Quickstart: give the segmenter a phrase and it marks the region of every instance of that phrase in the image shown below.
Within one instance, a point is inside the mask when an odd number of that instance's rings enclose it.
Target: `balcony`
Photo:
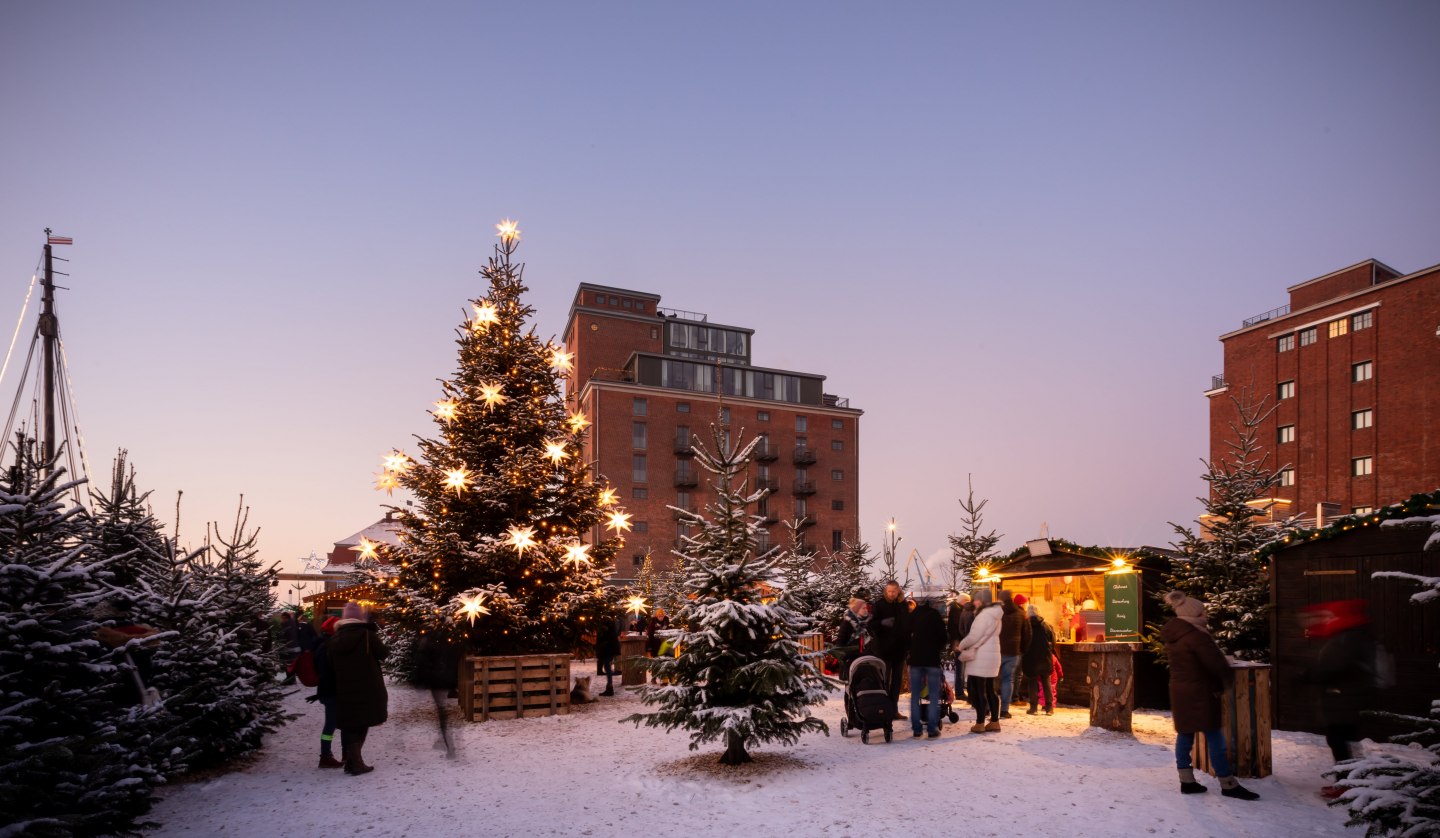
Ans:
[[[798,466],[814,465],[817,461],[817,455],[815,449],[805,446],[796,446],[793,453],[793,463]]]
[[[778,513],[772,510],[759,513],[762,519],[762,524],[768,526],[773,525],[779,522]]]
[[[677,488],[692,488],[699,485],[699,480],[698,475],[694,470],[688,469],[682,469],[675,472],[673,485]]]
[[[778,480],[770,479],[760,479],[756,481],[757,489],[766,489],[771,495],[779,492],[779,484]]]
[[[848,408],[850,401],[848,397],[842,397],[832,394],[822,394],[822,400],[823,404],[828,407]]]
[[[814,515],[804,515],[797,518],[796,522],[799,528],[807,528],[816,525],[817,521]]]
[[[793,484],[792,493],[797,496],[803,496],[814,495],[816,491],[816,482],[807,480],[796,480]]]
[[[754,460],[761,462],[769,462],[779,459],[779,452],[778,447],[767,442],[762,442],[757,444],[754,450]]]
[[[1261,322],[1267,321],[1290,313],[1292,307],[1288,304],[1255,316],[1247,318],[1242,321],[1242,329]]]
[[[677,439],[674,442],[674,454],[678,457],[689,457],[694,455],[693,442],[693,438],[687,438],[683,440]]]
[[[1228,383],[1222,374],[1220,375],[1212,375],[1210,387],[1207,392],[1212,392],[1222,390],[1228,387]]]

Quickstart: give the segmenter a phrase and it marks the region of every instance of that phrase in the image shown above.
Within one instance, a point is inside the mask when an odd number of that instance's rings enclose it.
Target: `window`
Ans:
[[[676,428],[675,442],[677,450],[688,450],[692,444],[689,426],[681,425]]]
[[[833,511],[844,511],[844,500],[836,499],[832,500],[831,507]]]
[[[757,420],[762,422],[766,422],[770,421],[770,415],[769,411],[758,411],[757,416]]]
[[[763,463],[758,466],[758,477],[762,480],[768,480],[770,476],[769,465]]]
[[[643,416],[647,415],[648,409],[648,404],[645,398],[635,397],[632,402],[632,414],[636,416]]]
[[[658,327],[650,327],[650,339],[654,340],[659,338],[658,331]]]
[[[799,433],[803,433],[807,432],[807,417],[803,416],[797,416],[795,419],[795,430]]]
[[[648,521],[637,521],[633,523],[633,531],[638,534],[644,533],[648,533]]]
[[[1369,456],[1352,458],[1352,476],[1367,476],[1373,474],[1373,458]]]
[[[809,478],[808,472],[808,468],[801,467],[796,469],[796,481],[801,483],[808,482]]]
[[[1358,430],[1372,427],[1373,421],[1373,409],[1364,409],[1352,412],[1352,430]]]
[[[632,456],[632,480],[635,482],[647,482],[647,459],[645,454],[637,454]]]
[[[631,498],[634,500],[648,500],[648,488],[642,487],[633,487],[631,491]]]
[[[1294,350],[1295,348],[1295,338],[1294,334],[1279,337],[1277,340],[1277,352],[1281,353]]]
[[[832,530],[832,551],[840,551],[843,547],[843,530]]]
[[[1373,362],[1369,361],[1365,361],[1352,365],[1352,380],[1355,382],[1361,382],[1373,379]]]
[[[622,300],[622,307],[626,309],[632,308],[632,301],[627,298]]]
[[[1353,315],[1351,325],[1353,330],[1357,331],[1372,327],[1373,323],[1373,311],[1368,311]]]
[[[691,500],[690,493],[684,490],[677,492],[676,506],[683,509],[691,509]]]
[[[1359,515],[1368,515],[1373,514],[1374,510],[1373,506],[1358,506],[1353,508],[1352,514]]]
[[[730,424],[731,420],[731,409],[728,407],[722,407],[720,418],[722,424]]]
[[[832,429],[840,430],[844,428],[843,420],[837,419],[832,419],[831,424]]]
[[[1312,327],[1299,332],[1299,343],[1301,347],[1313,344],[1317,341],[1318,337],[1317,327]]]
[[[634,422],[632,426],[632,447],[636,449],[645,449],[647,446],[647,428],[646,423],[640,422]]]
[[[637,553],[632,556],[632,563],[634,567],[638,568],[642,567],[646,555],[642,553]]]
[[[1293,486],[1295,483],[1295,473],[1293,468],[1288,468],[1280,471],[1280,485],[1283,487]]]
[[[807,499],[802,497],[803,498],[797,498],[794,502],[794,511],[797,518],[803,518],[808,516],[808,504]]]
[[[803,451],[808,450],[808,441],[806,437],[797,437],[795,443],[797,451]]]
[[[1277,390],[1277,399],[1281,400],[1293,398],[1295,394],[1295,382],[1291,380],[1279,383]]]
[[[675,409],[677,413],[691,413],[691,404],[682,402],[681,403],[677,403]]]
[[[831,440],[831,449],[834,451],[843,451],[844,445],[842,440]]]
[[[842,470],[835,469],[831,471],[832,481],[843,481],[844,475]]]
[[[769,532],[763,529],[757,534],[756,541],[756,545],[755,549],[757,554],[763,554],[769,551],[771,547]]]
[[[1278,444],[1282,444],[1294,442],[1295,438],[1295,425],[1281,425],[1278,429],[1278,436],[1277,440]]]
[[[614,306],[618,305],[618,298],[614,296],[609,296],[609,305]]]
[[[1334,338],[1348,334],[1348,319],[1342,319],[1331,321],[1328,325],[1329,338]]]

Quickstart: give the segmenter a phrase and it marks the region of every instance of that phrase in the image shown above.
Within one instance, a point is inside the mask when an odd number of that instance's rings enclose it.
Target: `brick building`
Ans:
[[[1367,511],[1440,486],[1440,265],[1405,275],[1377,261],[1369,260],[1290,287],[1290,304],[1243,321],[1241,329],[1219,336],[1224,348],[1224,373],[1214,377],[1209,391],[1211,459],[1225,460],[1237,410],[1230,396],[1256,401],[1268,395],[1275,409],[1259,432],[1275,467],[1285,466],[1273,516],[1327,517]]]
[[[617,562],[617,580],[634,579],[648,551],[657,569],[669,566],[683,528],[671,506],[702,511],[714,497],[709,474],[696,465],[690,445],[695,437],[709,445],[711,428],[718,421],[727,432],[764,436],[751,467],[752,486],[761,480],[772,491],[756,512],[765,516],[764,545],[788,543],[788,531],[781,522],[799,520],[806,547],[828,550],[858,539],[858,426],[862,411],[849,407],[848,400],[824,393],[824,375],[764,368],[752,365],[753,329],[715,324],[704,314],[659,308],[659,295],[581,283],[570,311],[563,342],[575,358],[566,389],[567,404],[592,421],[585,455],[618,492],[635,525]]]

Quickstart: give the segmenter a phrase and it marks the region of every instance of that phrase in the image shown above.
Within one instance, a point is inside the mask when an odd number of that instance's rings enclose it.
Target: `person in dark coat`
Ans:
[[[1170,671],[1169,691],[1173,721],[1177,734],[1175,753],[1182,794],[1204,793],[1207,789],[1195,779],[1191,754],[1196,733],[1204,734],[1212,768],[1219,779],[1223,796],[1247,800],[1258,800],[1258,795],[1244,788],[1233,775],[1226,753],[1226,740],[1222,728],[1222,693],[1235,679],[1229,663],[1211,636],[1203,603],[1176,590],[1165,595],[1165,601],[1174,609],[1176,616],[1166,622],[1161,631]]]
[[[1034,605],[1027,605],[1026,610],[1028,615],[1030,640],[1023,653],[1020,666],[1023,675],[1030,683],[1030,706],[1026,714],[1033,715],[1038,714],[1038,700],[1043,694],[1044,702],[1044,712],[1048,715],[1053,715],[1055,698],[1051,690],[1052,654],[1054,634]]]
[[[307,702],[319,702],[325,710],[321,736],[319,768],[343,768],[343,763],[333,757],[333,736],[337,727],[335,711],[335,702],[336,690],[334,669],[328,657],[327,640],[333,635],[338,618],[332,616],[325,620],[312,650],[314,664],[318,678],[315,694],[307,698]]]
[[[921,692],[923,686],[928,700],[925,733],[932,739],[940,736],[940,713],[942,701],[942,659],[947,643],[947,630],[945,622],[931,599],[925,599],[918,602],[911,616],[909,628],[910,700],[912,731],[916,738],[921,737]]]
[[[1302,613],[1307,623],[1306,636],[1322,642],[1315,662],[1303,672],[1301,681],[1321,688],[1320,704],[1326,731],[1326,739],[1336,763],[1355,758],[1355,745],[1361,738],[1361,711],[1374,708],[1376,675],[1375,666],[1377,649],[1364,600],[1346,600],[1323,603],[1306,607]],[[1344,790],[1338,787],[1328,786],[1322,789],[1322,795],[1333,798]]]
[[[999,593],[1003,614],[1000,634],[1001,666],[999,677],[1001,719],[1012,718],[1009,710],[1013,696],[1016,672],[1022,652],[1028,647],[1030,627],[1024,612],[1013,598],[1013,592],[1002,588]],[[1022,597],[1019,604],[1025,603]]]
[[[960,642],[968,633],[974,619],[975,609],[970,596],[965,593],[957,593],[952,601],[947,617],[947,636],[952,650],[957,649]],[[965,700],[967,695],[966,687],[965,662],[961,661],[957,650],[954,654],[955,675],[954,680],[954,689],[957,700]]]
[[[859,657],[868,653],[867,646],[872,644],[868,626],[869,605],[860,597],[852,596],[842,617],[836,638],[835,649],[839,664],[839,677],[841,681],[848,681],[850,665]]]
[[[365,618],[362,609],[357,603],[349,602],[344,607],[334,635],[327,643],[327,654],[335,675],[336,697],[336,722],[341,731],[342,747],[346,773],[356,775],[370,772],[374,767],[364,763],[362,750],[369,728],[385,723],[388,716],[388,695],[380,665],[388,653],[375,624]]]
[[[439,736],[436,745],[437,750],[443,748],[446,759],[454,759],[457,754],[449,725],[449,709],[447,701],[455,692],[458,686],[460,661],[463,653],[463,644],[454,638],[440,632],[432,631],[420,636],[415,645],[416,685],[428,689],[436,711]]]
[[[898,700],[908,648],[910,613],[909,605],[902,596],[901,587],[897,581],[891,579],[885,584],[882,597],[871,605],[869,626],[872,637],[872,654],[882,659],[887,665],[888,679],[886,687],[892,706],[892,718],[903,721],[906,717],[898,712]]]
[[[601,614],[596,635],[596,646],[597,664],[601,673],[606,676],[606,688],[599,695],[608,697],[614,695],[613,678],[615,674],[615,661],[621,652],[618,617],[613,613]]]

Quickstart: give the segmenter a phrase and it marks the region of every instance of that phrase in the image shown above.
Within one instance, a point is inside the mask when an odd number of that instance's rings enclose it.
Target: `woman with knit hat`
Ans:
[[[1247,800],[1258,800],[1258,795],[1244,788],[1233,775],[1226,753],[1226,741],[1222,728],[1221,694],[1235,679],[1229,663],[1211,636],[1203,603],[1179,591],[1172,591],[1165,596],[1165,602],[1172,607],[1176,616],[1166,622],[1161,631],[1170,670],[1169,691],[1173,721],[1177,734],[1175,753],[1181,792],[1185,794],[1205,793],[1206,787],[1195,780],[1191,755],[1196,733],[1204,734],[1212,768],[1219,779],[1223,796]]]
[[[965,663],[970,700],[977,712],[977,720],[971,729],[972,733],[999,732],[1001,709],[997,681],[1001,668],[1000,634],[1002,626],[1003,610],[1000,604],[993,601],[991,589],[984,584],[975,588],[973,595],[976,612],[968,634],[957,644],[956,651]]]
[[[362,749],[370,727],[385,723],[388,715],[388,697],[380,664],[389,652],[379,637],[376,625],[365,618],[358,603],[350,602],[344,606],[341,618],[336,624],[334,636],[327,642],[327,653],[335,673],[336,697],[336,721],[341,732],[342,751],[346,773],[356,775],[370,772],[374,768],[363,761]]]

